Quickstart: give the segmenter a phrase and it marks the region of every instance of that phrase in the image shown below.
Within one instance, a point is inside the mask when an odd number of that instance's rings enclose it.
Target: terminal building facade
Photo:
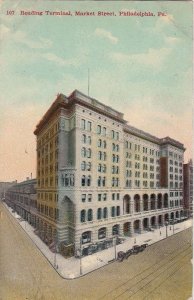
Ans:
[[[59,94],[56,99],[36,127],[34,133],[37,137],[37,210],[36,229],[43,233],[43,238],[72,249],[74,253],[78,251],[87,252],[91,247],[101,249],[112,244],[114,237],[119,236],[132,237],[146,230],[167,224],[173,220],[180,220],[184,218],[183,203],[183,170],[184,148],[183,144],[168,137],[158,138],[127,124],[123,114],[76,90],[69,97]]]

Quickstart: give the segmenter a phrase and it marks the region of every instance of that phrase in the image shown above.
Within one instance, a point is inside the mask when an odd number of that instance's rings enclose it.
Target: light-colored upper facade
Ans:
[[[123,114],[75,90],[68,98],[60,94],[37,126],[35,132],[37,139],[37,181],[38,207],[43,220],[53,226],[57,225],[58,240],[79,245],[81,236],[82,241],[91,242],[110,238],[116,233],[121,235],[128,234],[133,235],[134,230],[141,230],[152,225],[163,224],[165,220],[179,217],[182,210],[182,169],[184,149],[182,144],[168,137],[160,139],[128,125],[124,118]]]

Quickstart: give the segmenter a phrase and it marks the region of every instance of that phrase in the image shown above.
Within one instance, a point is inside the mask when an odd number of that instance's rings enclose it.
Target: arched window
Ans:
[[[101,126],[99,124],[97,127],[97,133],[100,134],[101,134]]]
[[[100,138],[98,141],[98,147],[101,147],[102,143],[102,140]]]
[[[120,217],[120,206],[117,206],[116,212],[118,217],[119,215]]]
[[[84,146],[81,150],[81,154],[83,158],[84,157],[86,156],[86,148]]]
[[[87,142],[90,146],[91,144],[91,138],[92,137],[88,136]]]
[[[92,209],[89,209],[88,212],[88,221],[92,221],[93,219],[93,213]]]
[[[108,213],[107,208],[106,206],[103,210],[103,218],[107,219],[106,218],[108,217]]]
[[[113,142],[112,147],[112,151],[115,151],[115,144]]]
[[[91,242],[91,231],[86,231],[88,232],[84,232],[82,235],[82,244],[84,244],[90,242]]]
[[[117,224],[113,226],[112,229],[112,235],[118,235],[119,233],[119,225]]]
[[[65,179],[63,174],[61,177],[61,183],[63,187],[65,183]]]
[[[81,170],[84,171],[86,166],[86,162],[84,161],[82,161],[81,166]]]
[[[98,231],[98,239],[101,239],[106,238],[106,229],[104,226],[102,229],[101,227]]]
[[[97,218],[99,221],[102,217],[102,209],[100,208],[98,208],[97,213]]]
[[[106,178],[104,177],[103,176],[102,182],[102,186],[105,186],[106,182]]]
[[[65,174],[65,186],[68,186],[69,184],[69,175],[67,174]]]
[[[80,214],[80,220],[82,223],[86,221],[86,211],[84,210],[82,210]]]
[[[98,164],[98,172],[101,172],[101,164]]]
[[[91,176],[89,175],[87,179],[87,186],[90,186],[91,184]]]
[[[100,151],[98,151],[98,159],[101,160],[102,154],[102,152]]]
[[[106,149],[106,141],[103,141],[103,148]]]
[[[90,158],[91,158],[91,149],[88,149],[87,152],[87,157]]]
[[[82,142],[85,143],[86,143],[86,135],[84,133],[82,136]]]
[[[106,152],[104,152],[103,155],[103,160],[106,161]]]
[[[87,166],[87,170],[90,171],[91,171],[91,162],[88,162]]]
[[[70,186],[74,186],[74,174],[70,174]]]
[[[101,186],[101,176],[99,176],[98,179],[98,186]]]
[[[114,217],[115,215],[115,209],[114,205],[111,209],[111,216]]]
[[[83,175],[81,181],[81,185],[84,186],[86,185],[86,179],[85,175]]]

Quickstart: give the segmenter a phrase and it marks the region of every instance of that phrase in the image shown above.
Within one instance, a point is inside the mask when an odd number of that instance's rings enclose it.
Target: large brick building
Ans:
[[[36,226],[43,238],[51,242],[56,241],[58,245],[70,246],[76,251],[80,249],[80,243],[83,252],[92,251],[95,247],[99,249],[112,244],[113,239],[116,235],[125,236],[134,236],[151,227],[163,226],[166,221],[183,218],[183,166],[184,146],[179,142],[167,137],[161,139],[128,125],[123,114],[76,90],[68,97],[60,94],[40,121],[34,132],[37,137],[37,201],[38,217],[36,221]]]

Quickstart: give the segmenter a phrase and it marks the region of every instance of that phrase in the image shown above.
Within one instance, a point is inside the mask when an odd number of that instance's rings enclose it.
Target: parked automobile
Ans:
[[[119,251],[117,255],[117,260],[121,262],[124,260],[125,256],[125,252],[123,251]]]
[[[131,249],[130,249],[126,251],[125,255],[125,259],[129,259],[127,258],[133,254],[133,250]]]
[[[141,246],[139,245],[134,245],[132,251],[133,249],[133,254],[138,254],[140,252]]]

